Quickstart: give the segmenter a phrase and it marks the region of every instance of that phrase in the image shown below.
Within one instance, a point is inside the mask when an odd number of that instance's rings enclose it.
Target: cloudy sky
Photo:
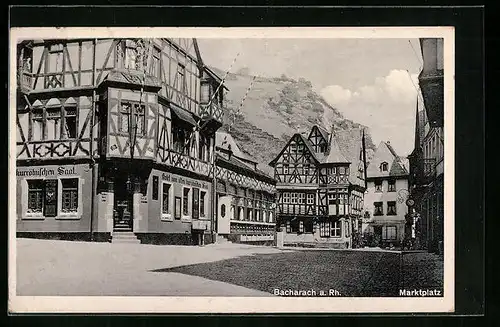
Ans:
[[[251,75],[274,77],[285,74],[296,79],[302,77],[312,82],[313,88],[331,104],[340,110],[345,117],[370,127],[373,139],[376,145],[381,141],[390,141],[400,155],[407,155],[412,151],[414,134],[415,109],[417,98],[417,78],[422,62],[418,40],[414,39],[198,39],[200,50],[205,62],[223,70],[227,70],[239,52],[238,58],[231,69],[232,73],[243,67],[248,67]]]

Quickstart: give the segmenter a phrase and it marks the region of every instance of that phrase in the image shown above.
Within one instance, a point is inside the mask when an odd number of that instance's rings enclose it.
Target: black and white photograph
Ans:
[[[147,28],[15,28],[11,30],[10,169],[10,287],[11,304],[21,311],[98,312],[109,306],[114,311],[205,312],[295,312],[308,308],[322,312],[453,312],[454,220],[453,200],[454,30],[448,27],[406,28],[227,28]]]

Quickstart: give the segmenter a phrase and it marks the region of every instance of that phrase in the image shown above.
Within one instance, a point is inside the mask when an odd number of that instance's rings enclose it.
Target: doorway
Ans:
[[[129,190],[129,186],[127,183],[127,177],[117,176],[116,175],[114,183],[115,188],[114,191],[114,222],[113,231],[132,231],[133,227],[133,220],[132,211],[133,199],[132,194]]]

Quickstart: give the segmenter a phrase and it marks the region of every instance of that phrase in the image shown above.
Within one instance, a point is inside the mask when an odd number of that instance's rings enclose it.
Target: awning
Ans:
[[[172,112],[174,116],[186,123],[192,126],[197,126],[197,123],[193,116],[193,114],[172,104],[170,106]]]

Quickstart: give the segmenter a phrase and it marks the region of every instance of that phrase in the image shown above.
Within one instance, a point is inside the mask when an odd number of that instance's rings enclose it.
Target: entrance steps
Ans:
[[[115,223],[113,228],[114,232],[131,232],[132,230],[132,229],[128,223],[124,223],[116,222]]]
[[[134,233],[130,231],[116,231],[116,228],[115,230],[112,234],[111,243],[123,243],[136,244],[140,244],[141,242],[140,241]]]

